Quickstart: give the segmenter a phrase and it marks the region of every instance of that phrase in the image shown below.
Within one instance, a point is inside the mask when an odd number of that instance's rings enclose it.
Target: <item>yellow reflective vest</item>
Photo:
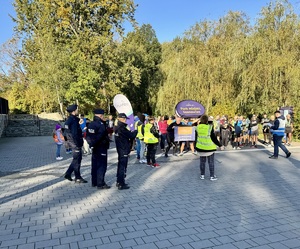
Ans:
[[[144,130],[144,142],[147,144],[154,144],[158,143],[158,138],[155,137],[153,133],[150,132],[150,130],[152,127],[154,125],[149,123],[145,125]]]
[[[139,124],[141,125],[137,125],[137,132],[138,130],[137,137],[138,139],[143,140],[144,139],[144,135],[142,134],[142,130],[143,124]]]
[[[200,124],[197,126],[197,140],[196,147],[201,150],[205,150],[209,151],[216,150],[217,147],[210,137],[212,129],[212,125]]]

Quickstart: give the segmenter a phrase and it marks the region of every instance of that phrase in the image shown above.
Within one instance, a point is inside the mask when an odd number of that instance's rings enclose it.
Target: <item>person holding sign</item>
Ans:
[[[197,151],[195,151],[194,146],[194,140],[190,141],[181,141],[180,144],[180,154],[179,152],[178,156],[183,156],[184,152],[183,152],[186,145],[186,144],[189,145],[190,149],[192,152],[192,154],[197,155]],[[183,119],[183,126],[193,126],[193,124],[190,120],[189,123],[187,119]]]
[[[125,183],[125,176],[127,168],[128,160],[129,155],[131,150],[131,140],[135,138],[137,134],[137,131],[131,131],[127,129],[127,124],[126,122],[128,118],[125,113],[119,113],[117,126],[115,128],[115,139],[116,147],[118,155],[117,179],[117,186],[119,190],[129,189],[130,187],[126,184]]]
[[[217,180],[217,178],[214,173],[214,151],[216,151],[217,147],[221,147],[221,150],[225,149],[224,148],[217,139],[214,132],[213,127],[213,126],[208,124],[208,116],[206,115],[202,115],[200,119],[200,123],[197,127],[197,135],[196,150],[199,152],[200,156],[200,172],[201,174],[200,179],[203,180],[205,179],[205,168],[206,158],[207,160],[209,165],[210,175],[210,180],[213,181]]]
[[[179,143],[175,142],[174,129],[176,126],[181,126],[182,124],[182,118],[180,116],[176,116],[175,121],[170,124],[167,129],[167,139],[168,145],[165,152],[165,157],[168,157],[168,153],[171,147],[173,147],[173,154],[176,154],[177,150],[178,144]]]

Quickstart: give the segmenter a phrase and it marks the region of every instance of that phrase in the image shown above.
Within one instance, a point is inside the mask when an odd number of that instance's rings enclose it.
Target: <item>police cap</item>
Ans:
[[[125,113],[119,113],[118,116],[118,118],[123,118],[128,119],[128,118]]]
[[[103,115],[104,114],[104,110],[102,109],[95,109],[94,112],[94,114],[102,114]]]
[[[75,104],[68,106],[67,111],[70,113],[76,110],[77,109],[77,105]]]

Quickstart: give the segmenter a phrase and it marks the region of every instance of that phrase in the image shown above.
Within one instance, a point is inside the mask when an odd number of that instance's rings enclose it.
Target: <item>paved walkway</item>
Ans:
[[[188,153],[181,157],[157,157],[162,168],[154,169],[137,163],[132,155],[128,169],[127,181],[132,187],[128,190],[118,191],[115,185],[117,155],[113,147],[109,153],[109,164],[106,181],[114,187],[108,190],[98,190],[90,186],[90,156],[84,157],[82,165],[82,175],[89,180],[88,184],[74,184],[61,177],[70,163],[71,156],[63,153],[64,161],[54,161],[55,147],[51,137],[31,137],[29,138],[0,138],[0,248],[18,249],[25,248],[36,249],[40,248],[59,249],[63,248],[74,249],[80,248],[107,249],[121,248],[144,249],[170,248],[179,249],[195,249],[204,248],[223,249],[240,248],[273,249],[300,248],[300,154],[298,146],[290,147],[292,157],[287,159],[282,156],[277,160],[267,159],[272,149],[261,147],[257,150],[225,151],[216,154],[216,174],[220,180],[213,182],[199,179],[199,157]]]

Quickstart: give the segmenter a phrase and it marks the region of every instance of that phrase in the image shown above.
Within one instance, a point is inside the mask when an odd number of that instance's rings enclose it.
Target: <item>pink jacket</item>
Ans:
[[[167,126],[168,128],[167,120],[163,120],[165,121],[160,121],[158,122],[159,130],[161,133],[162,134],[167,134]]]

